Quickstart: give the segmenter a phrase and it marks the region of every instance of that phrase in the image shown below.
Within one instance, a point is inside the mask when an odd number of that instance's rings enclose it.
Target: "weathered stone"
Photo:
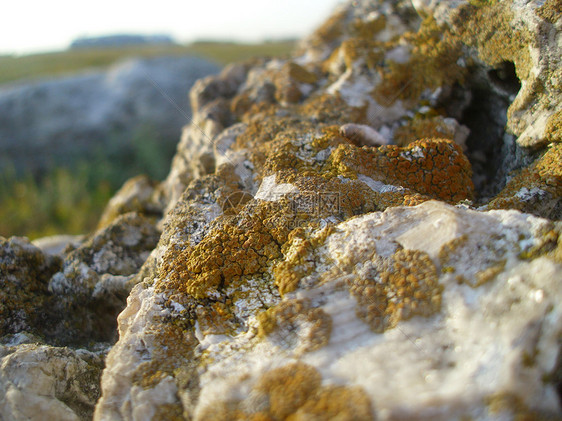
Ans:
[[[53,300],[48,291],[49,278],[60,269],[62,262],[61,258],[44,254],[41,250],[29,242],[26,238],[14,237],[7,239],[0,237],[0,337],[9,334],[13,334],[25,331],[40,333],[47,327]]]
[[[103,356],[99,353],[95,353],[81,349],[59,348],[29,343],[19,343],[15,343],[0,345],[0,413],[3,420],[21,421],[26,420],[52,419],[68,421],[83,420],[91,420],[94,406],[100,394],[99,380],[103,366]]]
[[[448,419],[547,418],[560,415],[561,250],[560,191],[556,90],[548,78],[556,76],[556,22],[547,4],[507,2],[388,2],[354,1],[342,6],[289,60],[257,61],[201,82],[192,92],[196,123],[187,128],[162,194],[169,211],[160,241],[140,273],[119,321],[120,339],[109,354],[95,419],[147,419],[172,416],[199,419]],[[340,127],[361,127],[358,137]],[[531,110],[538,112],[539,120],[528,120]],[[536,17],[521,19],[537,8]],[[545,51],[542,59],[532,51]]]
[[[162,213],[162,207],[159,202],[158,193],[156,189],[156,183],[150,180],[147,176],[141,175],[128,180],[121,188],[111,199],[104,210],[104,212],[99,221],[98,228],[103,228],[107,226],[119,216],[131,212],[135,212],[150,216],[161,217]]]
[[[138,271],[158,242],[160,233],[150,220],[135,213],[128,213],[119,217],[108,226],[98,231],[77,248],[66,255],[59,272],[55,273],[50,280],[48,286],[50,292],[57,297],[55,308],[69,312],[61,321],[65,327],[60,326],[56,335],[66,343],[75,343],[97,341],[113,341],[116,331],[115,318],[125,305],[125,300],[133,284],[133,277]]]
[[[111,341],[111,320],[131,287],[126,307],[118,318],[119,339],[107,356],[94,420],[194,419],[241,420],[554,419],[562,413],[561,289],[562,253],[559,92],[556,87],[559,23],[554,2],[378,1],[358,0],[345,4],[288,59],[255,60],[226,68],[221,75],[200,80],[191,92],[195,121],[184,130],[168,179],[156,187],[139,178],[125,186],[108,208],[101,230],[73,250],[66,250],[61,270],[49,280],[50,289],[69,311],[68,324],[58,338],[84,330],[97,340]]]
[[[286,247],[284,260],[292,265],[275,274],[275,283],[280,290],[288,274],[298,277],[284,299],[271,301],[266,312],[252,304],[252,295],[237,297],[226,289],[203,306],[180,290],[159,291],[152,286],[139,284],[131,295],[128,308],[120,317],[120,341],[111,352],[103,382],[105,394],[98,407],[98,419],[117,416],[129,419],[135,403],[123,390],[136,390],[135,379],[152,379],[150,409],[156,413],[161,403],[179,405],[197,420],[220,413],[222,407],[243,414],[275,410],[251,398],[241,403],[236,391],[255,388],[267,371],[298,359],[322,373],[322,383],[338,382],[363,388],[361,393],[377,415],[416,417],[439,413],[446,419],[477,411],[493,414],[492,400],[505,395],[522,404],[508,411],[513,415],[542,413],[551,415],[560,409],[554,385],[542,381],[555,370],[557,354],[556,341],[562,318],[555,303],[559,300],[560,265],[547,257],[554,249],[561,230],[549,221],[511,211],[475,212],[431,201],[412,208],[391,208],[382,214],[376,212],[293,239]],[[266,275],[245,276],[235,289],[264,293],[273,286]],[[172,385],[180,400],[160,394]],[[187,384],[179,378],[179,366],[190,372]],[[322,328],[315,320],[329,320],[329,328]],[[480,360],[493,345],[494,356]],[[303,241],[310,241],[311,247],[298,250]],[[306,411],[303,402],[290,411]],[[243,313],[235,309],[245,306],[251,311]],[[312,270],[301,271],[300,265],[309,265]],[[279,385],[281,395],[290,391]],[[152,377],[160,372],[158,382]]]

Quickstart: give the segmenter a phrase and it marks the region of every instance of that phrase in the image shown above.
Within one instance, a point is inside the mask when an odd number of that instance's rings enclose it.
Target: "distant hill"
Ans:
[[[128,34],[113,34],[115,35],[110,35],[95,37],[81,37],[74,40],[70,45],[70,49],[104,48],[109,47],[119,47],[137,45],[172,45],[177,43],[169,35],[161,34],[150,35]]]

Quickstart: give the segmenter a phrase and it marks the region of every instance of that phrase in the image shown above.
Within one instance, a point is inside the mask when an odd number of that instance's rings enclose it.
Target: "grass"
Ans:
[[[139,127],[128,148],[111,151],[99,151],[94,159],[84,160],[70,167],[53,169],[40,177],[27,174],[18,177],[15,171],[9,168],[0,173],[0,236],[24,235],[32,239],[55,234],[81,234],[93,231],[107,202],[124,181],[133,176],[143,173],[154,179],[162,180],[168,172],[174,148],[163,150],[157,134],[148,127]],[[292,41],[257,44],[238,44],[214,42],[199,42],[184,46],[177,45],[165,46],[137,46],[125,48],[113,48],[66,51],[17,57],[0,55],[0,84],[30,79],[74,73],[93,68],[105,68],[119,60],[132,57],[152,57],[168,55],[194,55],[209,59],[223,65],[231,62],[248,59],[257,56],[280,56],[288,54],[295,46]],[[1,157],[8,162],[10,157]]]
[[[113,150],[101,149],[90,159],[81,161],[71,167],[62,167],[54,168],[39,177],[28,173],[23,176],[18,176],[13,168],[9,167],[0,174],[0,235],[7,237],[13,235],[23,235],[32,239],[55,234],[82,234],[92,231],[96,226],[103,209],[116,190],[130,177],[143,173],[156,180],[161,180],[166,176],[174,150],[173,146],[164,149],[158,135],[153,129],[147,126],[139,128],[126,148],[122,146]]]
[[[240,44],[224,42],[197,42],[186,45],[154,45],[107,48],[69,50],[58,52],[20,56],[0,56],[0,84],[12,82],[24,79],[33,79],[48,76],[54,76],[79,72],[84,70],[105,68],[122,59],[137,57],[144,57],[193,55],[208,59],[223,65],[257,56],[280,56],[290,53],[296,44],[292,41],[269,42],[260,44]]]

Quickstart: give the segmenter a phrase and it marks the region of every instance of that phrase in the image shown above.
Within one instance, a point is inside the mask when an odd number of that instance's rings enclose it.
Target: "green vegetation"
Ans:
[[[0,172],[0,236],[22,235],[34,238],[57,234],[80,234],[89,232],[94,228],[107,202],[124,181],[133,176],[143,173],[157,180],[163,179],[167,173],[176,146],[163,147],[156,132],[148,127],[141,127],[128,146],[113,150],[98,151],[94,157],[89,157],[71,167],[54,169],[39,177],[30,175],[17,176],[13,169]],[[219,42],[199,42],[184,46],[138,46],[123,48],[76,50],[16,57],[12,56],[0,56],[0,84],[20,80],[72,73],[92,68],[104,68],[119,60],[132,57],[152,57],[170,55],[194,55],[209,59],[223,65],[257,56],[279,56],[287,54],[294,48],[294,42],[284,41],[259,44],[239,44]]]
[[[291,41],[270,42],[261,44],[240,44],[224,42],[198,42],[187,45],[157,45],[135,46],[120,48],[109,48],[81,49],[23,56],[0,56],[0,84],[19,80],[72,73],[93,68],[104,68],[119,60],[134,57],[151,57],[171,55],[193,55],[212,60],[223,65],[257,56],[278,56],[290,53],[296,44]]]
[[[129,177],[143,173],[154,179],[162,179],[166,176],[174,150],[173,144],[163,148],[157,134],[150,127],[141,127],[133,137],[130,145],[113,150],[98,151],[91,159],[84,160],[68,168],[56,168],[37,178],[30,174],[20,177],[12,167],[0,174],[0,236],[23,235],[33,238],[63,233],[70,234],[81,234],[93,230],[96,226],[103,208],[114,193]]]

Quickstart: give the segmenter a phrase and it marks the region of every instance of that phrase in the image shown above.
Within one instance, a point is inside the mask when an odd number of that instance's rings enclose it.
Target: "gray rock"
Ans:
[[[158,133],[159,139],[169,147],[176,144],[182,126],[190,122],[191,113],[187,93],[194,82],[204,76],[219,71],[217,66],[205,60],[193,57],[163,57],[151,59],[133,59],[116,64],[107,71],[94,71],[72,76],[48,80],[43,80],[0,87],[0,165],[0,172],[12,163],[18,172],[25,168],[34,172],[47,169],[51,165],[70,164],[79,159],[89,159],[97,153],[124,153],[130,150],[132,138],[142,135],[142,131]]]
[[[103,355],[81,349],[75,350],[28,343],[15,345],[0,345],[0,420],[45,420],[50,419],[74,421],[91,419],[95,403],[100,394],[99,379],[103,365]]]

